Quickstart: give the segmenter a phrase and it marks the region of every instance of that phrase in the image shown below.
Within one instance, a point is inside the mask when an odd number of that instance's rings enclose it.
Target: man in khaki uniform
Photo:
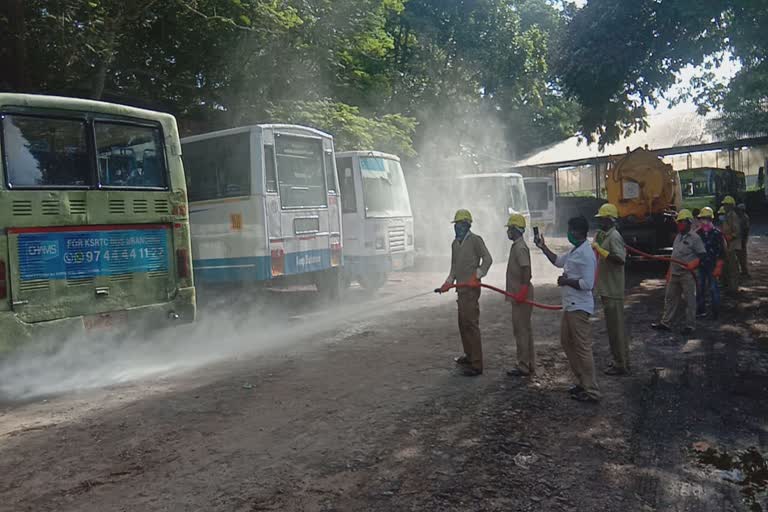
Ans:
[[[742,249],[741,228],[741,222],[738,215],[735,210],[736,202],[732,196],[726,196],[723,200],[723,206],[725,210],[725,219],[721,229],[727,245],[725,259],[724,284],[729,294],[734,294],[738,292],[739,279],[738,264],[738,252]]]
[[[614,204],[603,204],[596,215],[599,220],[601,230],[597,234],[592,248],[599,254],[597,284],[597,292],[602,301],[613,362],[603,373],[614,376],[624,375],[629,372],[629,343],[625,333],[624,313],[625,271],[626,249],[624,239],[616,227],[616,220],[618,216],[618,210]]]
[[[513,213],[506,224],[508,238],[513,241],[509,256],[506,275],[506,291],[515,297],[507,297],[507,301],[511,302],[513,331],[516,342],[517,366],[507,372],[508,376],[517,377],[535,376],[535,356],[531,323],[532,305],[525,301],[533,299],[533,293],[530,251],[524,238],[526,223],[525,219],[521,214]]]
[[[472,215],[468,210],[461,209],[456,212],[454,219],[455,239],[452,244],[452,256],[450,274],[439,291],[446,292],[454,282],[460,285],[469,285],[469,287],[457,287],[458,321],[464,355],[456,359],[456,363],[464,367],[462,374],[466,376],[477,376],[483,373],[483,361],[480,329],[479,328],[479,300],[481,292],[480,281],[487,273],[492,263],[492,258],[482,238],[471,232]]]
[[[692,215],[688,209],[682,209],[677,216],[678,234],[673,243],[672,258],[687,263],[687,269],[676,263],[670,263],[669,279],[666,290],[663,316],[661,322],[652,324],[652,329],[668,331],[672,329],[672,324],[681,308],[681,303],[685,301],[685,324],[682,330],[682,334],[689,334],[694,331],[697,305],[696,298],[696,281],[691,272],[699,266],[701,259],[706,258],[706,249],[702,240],[699,235],[691,231]]]

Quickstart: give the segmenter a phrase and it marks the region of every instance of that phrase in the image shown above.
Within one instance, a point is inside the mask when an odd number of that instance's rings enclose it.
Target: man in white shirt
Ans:
[[[568,221],[568,239],[574,247],[570,252],[558,256],[547,247],[543,237],[539,238],[538,246],[554,266],[565,269],[563,275],[558,278],[558,285],[561,289],[563,313],[561,323],[561,343],[578,383],[569,390],[572,399],[584,402],[599,402],[600,394],[595,375],[591,331],[590,317],[594,312],[594,302],[593,291],[596,269],[596,258],[590,244],[586,242],[589,225],[585,217],[574,217]]]

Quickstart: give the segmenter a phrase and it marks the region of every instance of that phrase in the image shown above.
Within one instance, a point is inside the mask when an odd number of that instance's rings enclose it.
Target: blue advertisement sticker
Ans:
[[[167,271],[169,267],[168,242],[168,228],[160,229],[122,229],[91,231],[64,231],[19,233],[18,238],[18,254],[20,277],[24,281],[45,279],[54,280],[116,275],[139,272]]]

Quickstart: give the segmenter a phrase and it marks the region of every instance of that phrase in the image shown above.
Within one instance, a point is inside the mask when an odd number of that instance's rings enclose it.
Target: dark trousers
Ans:
[[[472,367],[479,370],[483,370],[483,358],[479,323],[480,311],[479,306],[480,288],[460,288],[457,293],[458,313],[458,323],[464,352],[470,362]]]

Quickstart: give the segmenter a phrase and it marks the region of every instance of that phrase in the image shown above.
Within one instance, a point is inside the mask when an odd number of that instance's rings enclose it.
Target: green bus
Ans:
[[[171,115],[97,101],[36,95],[0,94],[0,230],[0,354],[29,340],[59,340],[82,335],[122,334],[195,321],[196,307],[191,258],[186,187],[176,120]]]
[[[725,195],[731,195],[739,202],[744,200],[746,189],[746,182],[744,173],[730,169],[710,168],[697,168],[678,171],[682,190],[682,207],[692,210],[697,208],[699,209],[708,206],[716,211]]]

